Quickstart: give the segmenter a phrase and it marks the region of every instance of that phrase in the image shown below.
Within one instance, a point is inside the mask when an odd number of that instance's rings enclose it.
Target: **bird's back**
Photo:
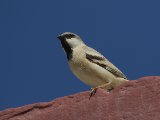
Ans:
[[[117,77],[123,78],[126,79],[128,78],[114,65],[105,57],[100,53],[94,49],[90,47],[86,46],[84,46],[83,49],[86,53],[87,54],[93,56],[97,56],[97,58],[103,58],[101,60],[99,59],[96,60],[96,57],[93,61],[93,62],[97,62],[103,65],[105,69],[109,71],[115,75]]]

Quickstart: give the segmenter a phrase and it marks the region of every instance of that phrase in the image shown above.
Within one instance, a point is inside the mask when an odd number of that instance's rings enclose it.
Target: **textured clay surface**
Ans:
[[[160,120],[160,77],[153,76],[151,77],[144,77],[137,80],[130,81],[118,87],[110,92],[105,92],[107,91],[98,88],[96,95],[89,100],[89,91],[84,92],[59,98],[50,102],[41,103],[37,103],[16,108],[12,108],[4,110],[5,111],[0,111],[0,120]]]

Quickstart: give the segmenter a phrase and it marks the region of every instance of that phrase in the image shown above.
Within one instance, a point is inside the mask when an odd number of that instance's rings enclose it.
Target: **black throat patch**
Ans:
[[[68,61],[72,58],[72,55],[73,51],[69,45],[66,41],[67,40],[61,40],[62,47],[63,47],[66,53]]]

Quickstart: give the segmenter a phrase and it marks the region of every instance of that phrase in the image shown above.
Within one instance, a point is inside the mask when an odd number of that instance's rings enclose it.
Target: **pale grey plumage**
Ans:
[[[61,41],[62,46],[64,49],[67,55],[68,61],[69,66],[73,73],[83,82],[93,87],[99,88],[110,89],[111,89],[121,84],[126,81],[128,81],[125,75],[116,67],[106,58],[101,54],[95,50],[87,46],[78,35],[75,34],[70,32],[66,32],[64,33],[58,37]]]
[[[104,60],[99,60],[93,59],[93,63],[96,63],[97,62],[106,66],[105,69],[109,71],[116,76],[122,78],[127,79],[127,77],[116,67],[106,58],[101,54],[92,48],[91,48],[87,46],[88,47],[83,47],[85,50],[87,55],[88,54],[89,54],[93,56],[96,56],[104,58]]]

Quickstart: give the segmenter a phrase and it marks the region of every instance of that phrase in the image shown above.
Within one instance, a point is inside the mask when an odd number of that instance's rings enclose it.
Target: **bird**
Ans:
[[[95,94],[98,88],[107,89],[105,90],[110,91],[121,84],[127,81],[128,81],[126,76],[114,65],[105,57],[100,53],[94,49],[86,45],[81,38],[77,34],[70,32],[65,32],[57,36],[60,41],[62,48],[63,48],[66,55],[69,67],[75,76],[83,82],[91,87],[91,91],[89,95],[91,97]]]

